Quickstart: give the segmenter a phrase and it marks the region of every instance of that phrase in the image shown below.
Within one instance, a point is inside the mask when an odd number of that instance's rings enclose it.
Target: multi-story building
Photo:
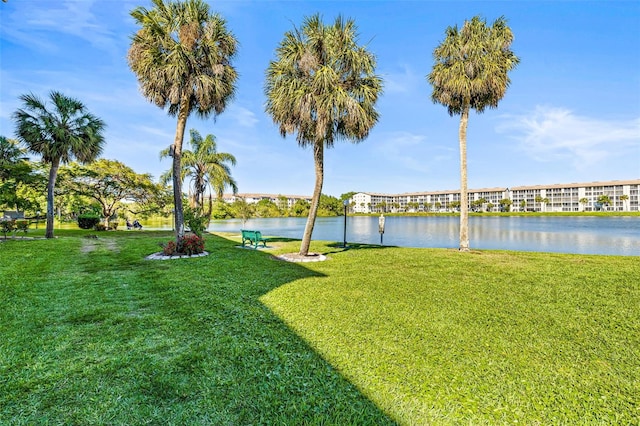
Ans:
[[[224,194],[222,199],[226,202],[231,203],[238,199],[243,199],[250,204],[255,204],[262,200],[267,199],[274,203],[280,207],[286,202],[286,208],[290,208],[300,199],[311,202],[312,197],[310,196],[295,195],[269,194],[243,193],[239,193],[237,194]]]
[[[570,212],[575,211],[639,211],[640,179],[634,180],[529,186],[471,189],[467,192],[470,210],[489,211],[504,210],[510,203],[510,211]],[[420,212],[427,211],[444,212],[458,209],[460,202],[460,190],[455,190],[397,194],[388,194],[359,192],[352,197],[352,211],[356,213],[408,212]]]

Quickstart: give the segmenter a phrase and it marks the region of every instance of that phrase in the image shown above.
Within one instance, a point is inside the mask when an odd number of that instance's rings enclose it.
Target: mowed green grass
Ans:
[[[640,424],[640,263],[639,258],[488,251],[465,253],[443,249],[411,249],[353,245],[347,251],[329,243],[315,242],[311,249],[329,255],[326,262],[295,264],[273,259],[274,254],[298,251],[299,241],[274,241],[268,251],[236,249],[237,239],[228,235],[207,235],[208,257],[167,261],[147,261],[143,257],[159,250],[158,242],[170,240],[171,233],[117,231],[97,234],[98,240],[84,238],[85,231],[57,231],[57,240],[2,241],[0,248],[0,424],[316,424],[355,425],[404,424]]]

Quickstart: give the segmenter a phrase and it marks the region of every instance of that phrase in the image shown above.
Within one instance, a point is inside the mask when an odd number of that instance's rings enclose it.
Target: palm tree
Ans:
[[[589,203],[589,200],[586,198],[580,198],[579,201],[580,205],[581,203],[583,207],[582,206],[583,211],[585,210],[585,206]]]
[[[357,143],[365,139],[379,118],[374,106],[382,90],[382,79],[375,74],[375,56],[357,44],[356,22],[338,17],[332,25],[325,25],[318,14],[305,19],[302,28],[287,32],[276,51],[276,60],[271,61],[266,73],[265,93],[267,97],[266,110],[278,125],[282,136],[295,133],[298,144],[302,147],[312,146],[316,179],[309,213],[299,254],[304,256],[308,255],[312,232],[317,214],[324,177],[324,147],[331,148],[336,140],[342,139]]]
[[[486,26],[486,21],[477,16],[465,22],[460,30],[456,26],[447,28],[445,39],[433,52],[435,63],[431,72],[426,78],[433,88],[432,101],[446,106],[450,115],[460,115],[459,135],[461,190],[460,231],[460,251],[469,251],[468,220],[467,156],[466,141],[467,126],[470,108],[481,114],[487,107],[496,108],[499,102],[505,94],[510,82],[508,72],[518,64],[519,60],[509,48],[513,40],[513,35],[504,17],[498,18],[491,27]]]
[[[229,101],[233,98],[237,73],[231,63],[237,49],[237,40],[227,28],[225,20],[217,14],[210,14],[208,5],[203,0],[187,0],[183,2],[152,0],[154,7],[149,10],[139,6],[130,13],[142,28],[133,36],[128,55],[129,66],[136,75],[144,96],[159,107],[168,109],[169,116],[177,116],[176,134],[171,148],[175,217],[176,241],[184,238],[184,221],[182,201],[181,172],[182,146],[187,119],[192,112],[202,117],[216,116],[224,111]]]
[[[26,145],[29,152],[42,156],[42,163],[50,165],[49,175],[47,187],[47,201],[46,238],[53,238],[54,204],[54,191],[58,170],[61,163],[67,163],[75,158],[81,163],[91,162],[101,154],[104,141],[102,133],[105,126],[104,122],[88,112],[86,108],[80,101],[65,96],[59,92],[51,91],[50,98],[53,108],[49,110],[46,104],[33,94],[19,96],[25,105],[13,114],[17,126],[16,135],[19,140]]]
[[[628,210],[626,208],[627,201],[629,200],[629,195],[625,194],[624,194],[619,197],[620,201],[622,201],[623,205],[623,211],[624,211]]]
[[[180,180],[181,184],[187,178],[191,178],[191,187],[193,194],[194,208],[204,210],[205,194],[209,188],[209,207],[206,215],[210,217],[212,209],[212,202],[211,191],[215,192],[217,197],[221,199],[226,188],[230,187],[235,195],[238,190],[237,183],[231,176],[229,164],[235,166],[237,160],[231,153],[218,153],[215,138],[211,133],[203,139],[199,132],[193,129],[190,132],[190,144],[193,150],[183,150],[182,156]],[[170,150],[166,149],[161,152],[161,159],[169,156]],[[167,174],[163,175],[165,180],[173,174],[171,169]]]

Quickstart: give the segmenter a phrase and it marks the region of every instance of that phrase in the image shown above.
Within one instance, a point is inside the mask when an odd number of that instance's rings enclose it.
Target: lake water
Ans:
[[[502,249],[506,250],[587,254],[627,255],[640,256],[640,217],[602,217],[512,216],[506,217],[488,216],[484,217],[472,216],[469,220],[470,248],[475,249]],[[459,217],[451,216],[408,217],[388,216],[385,223],[384,245],[412,247],[457,248],[459,239]],[[302,239],[306,218],[266,218],[249,220],[243,225],[241,220],[234,219],[211,222],[209,231],[238,232],[242,228],[260,230],[264,235]],[[347,221],[347,242],[379,244],[378,217],[366,216],[348,216]],[[317,218],[312,239],[343,242],[344,217]]]

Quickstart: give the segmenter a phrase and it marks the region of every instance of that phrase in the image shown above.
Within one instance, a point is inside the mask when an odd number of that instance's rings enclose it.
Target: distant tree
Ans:
[[[606,195],[602,195],[600,196],[599,196],[597,201],[603,206],[607,206],[611,205],[611,200],[610,196]]]
[[[435,202],[434,205],[436,209],[436,210],[440,210],[442,206],[442,203],[440,202]]]
[[[491,212],[495,206],[493,203],[490,202],[486,204],[486,206],[487,212]]]
[[[259,217],[279,217],[280,213],[278,206],[272,201],[268,199],[262,199],[256,203],[256,215]]]
[[[627,209],[626,207],[627,203],[628,199],[629,201],[629,196],[625,194],[624,194],[619,197],[623,204],[623,210],[626,211]]]
[[[295,133],[298,144],[303,147],[309,146],[313,148],[316,179],[309,213],[299,253],[304,256],[308,254],[312,233],[319,207],[324,175],[324,149],[332,147],[335,141],[342,139],[358,143],[365,139],[378,119],[378,114],[374,107],[382,88],[381,79],[374,74],[375,60],[373,55],[357,44],[357,33],[354,21],[337,18],[332,26],[323,24],[318,14],[304,20],[302,28],[287,32],[276,51],[276,58],[268,67],[265,88],[267,97],[266,110],[278,125],[282,136]]]
[[[527,204],[527,201],[526,200],[522,200],[520,203],[520,205],[521,211],[525,211],[525,208]]]
[[[70,164],[65,170],[61,171],[61,179],[68,180],[66,187],[69,193],[86,197],[95,201],[100,207],[100,212],[104,220],[105,227],[109,228],[110,218],[114,217],[119,209],[125,210],[133,202],[137,207],[144,206],[150,207],[161,205],[158,201],[162,199],[162,186],[154,183],[150,174],[137,174],[134,170],[122,163],[115,160],[100,159],[85,166],[74,163]]]
[[[47,189],[47,201],[46,238],[54,238],[54,191],[58,170],[61,164],[67,163],[74,158],[83,164],[94,160],[101,154],[104,141],[103,132],[105,125],[103,121],[88,112],[86,107],[80,101],[65,96],[59,92],[51,91],[50,96],[52,108],[32,94],[19,96],[24,105],[13,114],[17,127],[16,134],[19,140],[27,146],[28,151],[41,156],[43,163],[50,165]]]
[[[579,202],[582,206],[582,210],[584,211],[586,206],[589,202],[590,201],[586,198],[580,198]]]
[[[140,28],[133,37],[128,54],[128,62],[131,69],[136,75],[143,95],[160,108],[168,108],[169,116],[177,116],[176,134],[170,152],[173,159],[172,174],[174,199],[176,243],[182,240],[185,232],[181,180],[182,145],[188,117],[194,112],[201,117],[216,116],[224,111],[234,94],[237,72],[230,62],[236,53],[238,42],[227,28],[225,20],[217,14],[210,13],[208,4],[201,0],[170,1],[152,0],[153,8],[149,10],[143,7],[137,7],[130,13]]]
[[[459,250],[469,252],[468,215],[467,162],[466,135],[470,108],[482,113],[486,108],[497,108],[499,102],[505,94],[510,82],[508,72],[518,64],[519,60],[509,48],[514,38],[511,29],[507,26],[505,17],[498,18],[491,27],[486,26],[486,21],[477,16],[465,22],[460,30],[456,26],[447,28],[445,39],[433,52],[435,62],[432,72],[426,77],[433,88],[432,101],[446,106],[450,115],[460,115],[459,137],[461,189],[460,232]]]
[[[293,216],[300,217],[304,217],[308,216],[310,207],[310,203],[307,200],[303,199],[298,199],[294,204],[292,207],[292,212]]]
[[[244,227],[247,220],[252,217],[255,213],[255,206],[251,204],[247,203],[245,199],[241,197],[236,197],[235,201],[233,202],[231,207],[234,215],[234,217],[241,218]]]
[[[499,200],[499,204],[501,211],[505,211],[508,212],[511,210],[512,200],[507,198],[506,198]]]
[[[461,201],[451,201],[449,204],[449,208],[450,208],[452,212],[458,210],[458,212],[461,208]]]

